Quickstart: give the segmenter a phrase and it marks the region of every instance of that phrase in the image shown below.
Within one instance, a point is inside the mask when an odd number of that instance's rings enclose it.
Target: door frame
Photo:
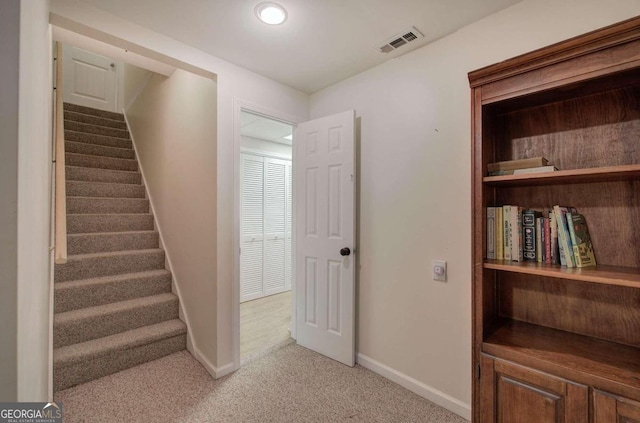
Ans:
[[[308,119],[258,105],[234,97],[233,104],[233,174],[233,234],[232,238],[233,258],[232,285],[232,347],[233,367],[235,371],[241,367],[240,346],[240,197],[240,178],[241,138],[240,127],[242,110],[291,125],[295,128],[301,123]],[[295,267],[292,275],[292,302],[291,337],[296,340],[296,312]],[[295,258],[295,207],[292,207],[292,252]],[[295,165],[297,151],[295,138],[292,143],[292,170]],[[293,178],[293,190],[295,193],[295,178]],[[291,265],[295,265],[293,259]]]

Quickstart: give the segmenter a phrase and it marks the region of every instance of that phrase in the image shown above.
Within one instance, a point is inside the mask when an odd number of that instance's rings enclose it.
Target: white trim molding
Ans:
[[[436,404],[441,406],[458,415],[468,420],[471,420],[471,405],[463,402],[394,369],[371,358],[361,353],[357,353],[356,358],[357,364],[370,370],[377,374],[390,380],[418,395]]]
[[[191,353],[194,357],[207,371],[214,379],[218,379],[227,375],[231,373],[236,370],[233,362],[227,364],[219,368],[213,365],[200,351],[196,346],[192,346],[192,350]]]
[[[239,278],[240,256],[239,252],[240,246],[239,230],[240,226],[240,158],[241,150],[240,117],[243,110],[289,124],[295,127],[306,119],[260,106],[238,98],[233,98],[233,105],[233,232],[232,241],[233,247],[232,294],[232,325],[231,329],[232,347],[232,372],[241,368],[240,345],[240,283]],[[292,282],[292,310],[291,335],[295,340],[296,332],[295,323],[296,317],[295,298],[295,289]],[[292,154],[295,158],[296,148],[294,140]],[[224,365],[221,370],[225,369],[230,365]],[[295,237],[295,233],[291,234]]]

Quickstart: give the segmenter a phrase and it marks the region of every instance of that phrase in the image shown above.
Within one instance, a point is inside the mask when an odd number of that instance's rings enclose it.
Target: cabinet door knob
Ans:
[[[351,250],[347,247],[345,247],[340,250],[340,254],[343,256],[349,256],[351,254]]]

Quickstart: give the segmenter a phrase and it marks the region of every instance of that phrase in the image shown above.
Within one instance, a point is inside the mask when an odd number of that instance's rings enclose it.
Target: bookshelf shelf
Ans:
[[[576,268],[568,268],[560,265],[544,264],[529,262],[516,262],[500,260],[486,260],[483,268],[501,271],[519,273],[539,276],[572,280],[610,285],[623,286],[635,288],[640,288],[640,269],[627,267],[598,265],[594,267]]]
[[[581,169],[565,170],[533,174],[511,175],[483,177],[483,182],[492,186],[521,186],[544,185],[607,182],[640,179],[640,164],[632,165],[610,166],[605,167]]]
[[[637,376],[640,372],[640,348],[597,339],[591,337],[528,323],[505,319],[483,343],[483,350],[487,353],[499,358],[523,363],[544,371],[551,372],[580,383],[590,384],[595,377],[600,388],[619,392],[628,396],[637,396],[640,391],[640,380]]]
[[[603,404],[613,399],[636,404],[633,421],[640,419],[640,230],[640,107],[640,16],[624,22],[469,73],[472,103],[472,197],[473,357],[474,363],[473,422],[517,421],[523,423],[550,423],[560,421],[606,423],[631,418],[627,411],[602,414]],[[529,251],[539,243],[531,214],[523,210],[537,210],[553,224],[556,217],[547,213],[555,205],[577,209],[579,216],[575,222],[582,232],[585,220],[598,266],[572,269],[558,264],[485,259],[502,256],[496,248],[521,244]],[[561,171],[497,176],[487,176],[489,164],[532,159],[544,157]],[[589,396],[596,391],[603,393],[598,398]],[[549,398],[558,398],[552,407]],[[545,230],[545,242],[551,237]]]

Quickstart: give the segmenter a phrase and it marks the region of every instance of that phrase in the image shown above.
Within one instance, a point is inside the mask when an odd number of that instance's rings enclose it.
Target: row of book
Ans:
[[[526,261],[551,264],[559,264],[569,267],[587,267],[596,265],[596,260],[585,217],[572,207],[555,206],[551,209],[542,211],[511,205],[487,207],[487,258],[492,259],[518,261]]]

